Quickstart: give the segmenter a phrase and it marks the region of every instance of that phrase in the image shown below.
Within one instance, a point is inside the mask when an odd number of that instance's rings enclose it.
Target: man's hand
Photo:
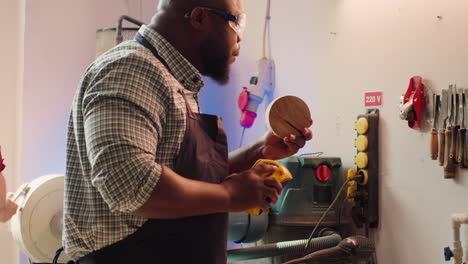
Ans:
[[[6,194],[6,184],[4,176],[0,171],[0,222],[5,222],[7,221],[15,214],[18,207],[17,204],[12,201],[14,194],[10,193]]]
[[[2,208],[0,208],[0,222],[5,222],[7,221],[15,214],[18,207],[18,205],[11,200],[13,198],[14,194],[12,193],[8,193],[7,197],[4,203],[4,207]]]
[[[288,157],[294,154],[305,145],[306,141],[312,140],[312,133],[309,128],[305,128],[301,131],[303,136],[288,135],[290,136],[284,138],[280,138],[271,132],[273,131],[268,131],[263,138],[263,148],[262,153],[265,158],[274,160]],[[312,125],[312,119],[311,122]]]
[[[279,196],[282,190],[282,185],[278,180],[272,177],[260,177],[261,175],[273,173],[277,168],[271,165],[262,164],[248,170],[228,176],[221,185],[225,188],[229,196],[228,211],[233,212],[239,212],[254,208],[260,208],[264,213],[268,213],[270,203],[276,204]]]

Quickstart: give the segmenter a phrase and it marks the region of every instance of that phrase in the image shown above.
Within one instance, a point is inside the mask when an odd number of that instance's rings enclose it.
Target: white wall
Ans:
[[[379,263],[442,263],[442,248],[451,242],[449,218],[451,213],[467,211],[464,201],[468,198],[467,172],[463,171],[456,181],[443,179],[442,169],[429,158],[429,134],[411,130],[398,117],[398,98],[406,90],[410,76],[422,75],[436,92],[455,81],[460,87],[468,87],[468,39],[467,35],[468,19],[465,15],[468,5],[467,1],[403,0],[381,1],[369,0],[291,0],[287,1],[273,1],[272,16],[273,55],[277,65],[278,95],[290,94],[302,97],[310,106],[315,122],[313,129],[316,138],[302,152],[323,151],[327,155],[341,156],[345,167],[353,167],[352,159],[355,153],[353,124],[357,115],[364,112],[363,95],[365,91],[384,91],[384,105],[381,109],[381,176],[380,187],[381,225],[374,233]],[[2,63],[1,121],[7,120],[6,131],[0,131],[6,157],[17,157],[20,148],[17,142],[20,130],[17,117],[11,117],[11,113],[23,113],[22,151],[21,166],[5,173],[23,176],[21,181],[27,181],[44,174],[64,172],[64,162],[66,124],[72,98],[81,75],[93,58],[95,41],[94,33],[97,28],[113,26],[118,15],[125,13],[148,22],[157,1],[119,1],[111,0],[91,1],[29,0],[26,7],[24,94],[20,111],[16,111],[17,105],[11,105],[19,96],[21,89],[16,78],[21,72],[18,61],[21,56],[21,43],[3,42],[2,57],[9,63]],[[249,22],[239,61],[233,66],[231,82],[225,87],[219,87],[208,80],[201,96],[204,111],[223,115],[231,149],[238,145],[240,136],[236,100],[241,87],[247,84],[250,76],[255,70],[255,62],[261,55],[261,38],[266,0],[244,2],[249,17]],[[1,9],[3,25],[18,20],[17,13],[21,11],[16,1],[9,1],[7,6],[14,9]],[[246,132],[245,144],[263,133],[263,122],[260,116],[254,128]],[[5,36],[13,36],[22,22],[15,22],[12,29],[7,27]],[[7,87],[8,101],[3,98],[3,87]],[[10,178],[11,186],[16,184]],[[464,228],[464,238],[468,236]]]
[[[462,171],[456,180],[443,180],[443,169],[429,158],[429,133],[411,130],[398,116],[398,97],[407,90],[410,76],[421,75],[429,86],[437,92],[451,83],[457,83],[459,87],[468,87],[468,20],[466,13],[468,2],[461,0],[444,1],[426,0],[394,0],[390,1],[360,0],[314,0],[293,0],[289,1],[273,1],[273,21],[274,53],[278,67],[278,93],[298,95],[308,102],[313,112],[315,137],[311,146],[314,151],[323,151],[328,155],[341,156],[346,167],[354,167],[352,160],[355,153],[353,142],[355,135],[353,124],[358,114],[364,113],[363,94],[367,91],[384,91],[384,105],[381,109],[381,123],[380,226],[375,232],[378,260],[380,264],[403,263],[443,263],[443,247],[451,244],[452,236],[449,218],[452,213],[468,211],[466,204],[468,197],[468,174],[466,170]],[[248,1],[247,10],[250,16],[261,15],[265,1]],[[466,227],[463,231],[465,249],[468,248]],[[247,47],[259,43],[246,43]],[[260,27],[256,23],[248,27]]]
[[[14,118],[18,121],[21,120],[23,128],[21,136],[22,145],[21,166],[22,176],[18,181],[27,182],[40,176],[53,173],[64,173],[65,161],[66,134],[69,111],[73,97],[80,79],[85,70],[94,59],[95,53],[96,38],[95,33],[97,29],[115,26],[119,17],[125,14],[148,23],[155,10],[157,1],[151,0],[102,0],[98,1],[90,0],[71,1],[49,0],[28,0],[23,10],[26,14],[26,27],[24,49],[25,56],[24,67],[24,94],[22,98],[21,109],[24,115],[22,119]],[[27,260],[22,256],[21,263],[26,264]],[[4,32],[5,36],[13,34]]]
[[[120,16],[124,14],[134,17],[144,22],[149,22],[157,4],[152,0],[119,0],[96,1],[90,0],[74,1],[42,0],[40,1],[27,1],[26,10],[25,58],[25,76],[23,106],[24,117],[23,122],[23,180],[30,180],[42,175],[53,173],[63,173],[65,165],[66,130],[70,106],[79,81],[86,68],[94,60],[96,41],[96,30],[102,28],[115,27]]]
[[[457,83],[459,87],[468,87],[468,20],[466,13],[468,2],[461,0],[441,1],[403,0],[381,1],[369,0],[292,0],[288,1],[272,1],[272,15],[273,55],[277,65],[278,95],[298,95],[310,105],[315,122],[313,129],[315,136],[313,142],[305,147],[304,152],[324,151],[325,155],[341,157],[345,167],[353,167],[355,130],[353,126],[356,116],[365,112],[363,98],[366,91],[384,91],[384,104],[381,108],[380,177],[380,227],[372,233],[377,245],[378,262],[382,264],[405,263],[443,263],[443,247],[451,245],[452,237],[450,221],[450,214],[458,212],[468,212],[468,174],[466,170],[461,171],[456,180],[443,180],[443,169],[429,158],[429,133],[412,130],[398,117],[398,104],[400,95],[406,91],[410,78],[414,75],[421,75],[428,86],[438,93],[450,83]],[[212,112],[222,112],[230,134],[229,142],[237,146],[240,135],[239,116],[235,103],[240,87],[247,83],[249,74],[253,73],[256,59],[260,58],[262,21],[265,12],[266,0],[258,1],[245,1],[245,8],[249,18],[248,28],[243,43],[240,60],[234,67],[235,79],[224,92],[224,101],[231,106],[229,112],[223,110],[226,105],[206,107]],[[263,126],[260,122],[247,132],[246,140],[250,141],[263,133]],[[468,234],[467,228],[462,228],[463,243],[467,249]],[[221,88],[211,84],[206,90],[216,93]],[[242,73],[242,79],[238,78],[238,73]]]
[[[0,144],[7,167],[3,173],[6,177],[8,191],[14,191],[19,183],[18,177],[20,174],[20,137],[18,136],[21,130],[20,125],[21,116],[20,101],[22,90],[23,43],[24,25],[24,1],[12,0],[8,0],[0,3],[0,23],[2,26],[2,47],[0,50],[0,56],[2,63],[0,63]],[[12,239],[11,235],[7,230],[7,224],[0,224],[0,255],[3,263],[18,263],[18,249],[15,244],[11,243]]]

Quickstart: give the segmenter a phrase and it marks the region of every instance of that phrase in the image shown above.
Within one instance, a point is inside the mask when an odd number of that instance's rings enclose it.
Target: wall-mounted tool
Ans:
[[[351,214],[354,222],[357,227],[365,226],[367,231],[368,227],[374,228],[378,227],[378,197],[379,145],[379,113],[378,109],[369,109],[366,114],[358,116],[355,126],[358,136],[355,142],[357,150],[357,154],[355,158],[355,163],[357,166],[357,173],[352,170],[348,172],[348,178],[354,178],[358,176],[359,180],[349,182],[347,201],[354,203]]]
[[[457,139],[458,145],[457,162],[461,168],[462,168],[466,167],[464,163],[464,159],[466,156],[466,140],[465,111],[465,97],[464,90],[460,88],[459,99],[459,121],[460,129],[458,130],[458,134]]]
[[[258,81],[258,77],[254,76],[250,78],[250,84],[248,88],[243,86],[243,90],[238,98],[238,106],[242,113],[240,119],[240,125],[245,128],[250,128],[253,124],[257,115],[256,113],[259,105],[263,100],[263,96],[259,95],[257,85]]]
[[[243,144],[243,140],[246,128],[251,128],[257,116],[257,110],[259,105],[264,100],[266,100],[266,106],[273,100],[273,95],[275,88],[275,63],[272,57],[270,32],[271,10],[271,0],[268,0],[265,21],[263,39],[263,47],[262,58],[257,61],[257,73],[251,78],[249,87],[244,87],[238,99],[238,105],[241,111],[240,124],[242,127],[242,133],[239,146],[240,148]]]
[[[456,137],[458,130],[456,124],[456,114],[457,110],[456,105],[456,87],[450,84],[449,88],[448,105],[448,123],[445,132],[445,150],[444,173],[444,177],[448,179],[455,177],[456,167],[456,160],[455,156],[456,150]],[[454,136],[454,132],[456,132]]]
[[[439,117],[440,109],[440,96],[436,94],[433,94],[433,126],[431,134],[431,144],[430,148],[431,154],[431,159],[433,160],[437,160],[438,154],[438,131],[437,126]]]
[[[402,104],[400,111],[400,118],[408,121],[408,126],[413,129],[417,130],[421,128],[421,123],[423,115],[423,111],[425,102],[425,98],[424,85],[420,76],[415,76],[410,79],[409,86],[403,98]]]
[[[439,127],[439,164],[440,166],[444,166],[445,158],[445,130],[447,125],[448,115],[448,89],[442,89],[442,92],[440,106]]]
[[[468,109],[467,105],[468,101],[468,88],[463,89],[463,96],[464,100],[463,105],[463,114],[464,116],[462,133],[461,132],[462,150],[461,149],[462,156],[462,161],[461,161],[463,165],[460,167],[467,168],[468,168],[468,137],[466,133],[466,129],[468,128]]]
[[[460,110],[460,94],[456,87],[456,85],[454,85],[454,94],[453,92],[454,100],[454,118],[455,122],[453,126],[452,127],[452,144],[450,158],[451,158],[453,163],[458,164],[458,158],[460,151],[459,131],[460,127],[460,119],[461,115]]]

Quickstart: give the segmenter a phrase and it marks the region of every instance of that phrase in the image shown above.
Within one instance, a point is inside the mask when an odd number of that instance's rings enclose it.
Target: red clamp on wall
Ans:
[[[1,153],[1,148],[0,151],[0,173],[4,170],[6,166],[5,165],[3,162],[3,159]]]
[[[421,123],[423,115],[423,111],[425,102],[425,98],[424,85],[420,76],[415,76],[410,79],[409,86],[404,96],[403,100],[403,104],[400,111],[400,115],[401,119],[408,121],[408,126],[413,129],[417,130],[421,128]]]

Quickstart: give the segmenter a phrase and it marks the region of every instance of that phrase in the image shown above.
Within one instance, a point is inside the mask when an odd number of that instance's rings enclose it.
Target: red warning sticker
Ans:
[[[365,105],[366,107],[373,106],[381,106],[383,101],[383,92],[369,92],[365,93]]]

